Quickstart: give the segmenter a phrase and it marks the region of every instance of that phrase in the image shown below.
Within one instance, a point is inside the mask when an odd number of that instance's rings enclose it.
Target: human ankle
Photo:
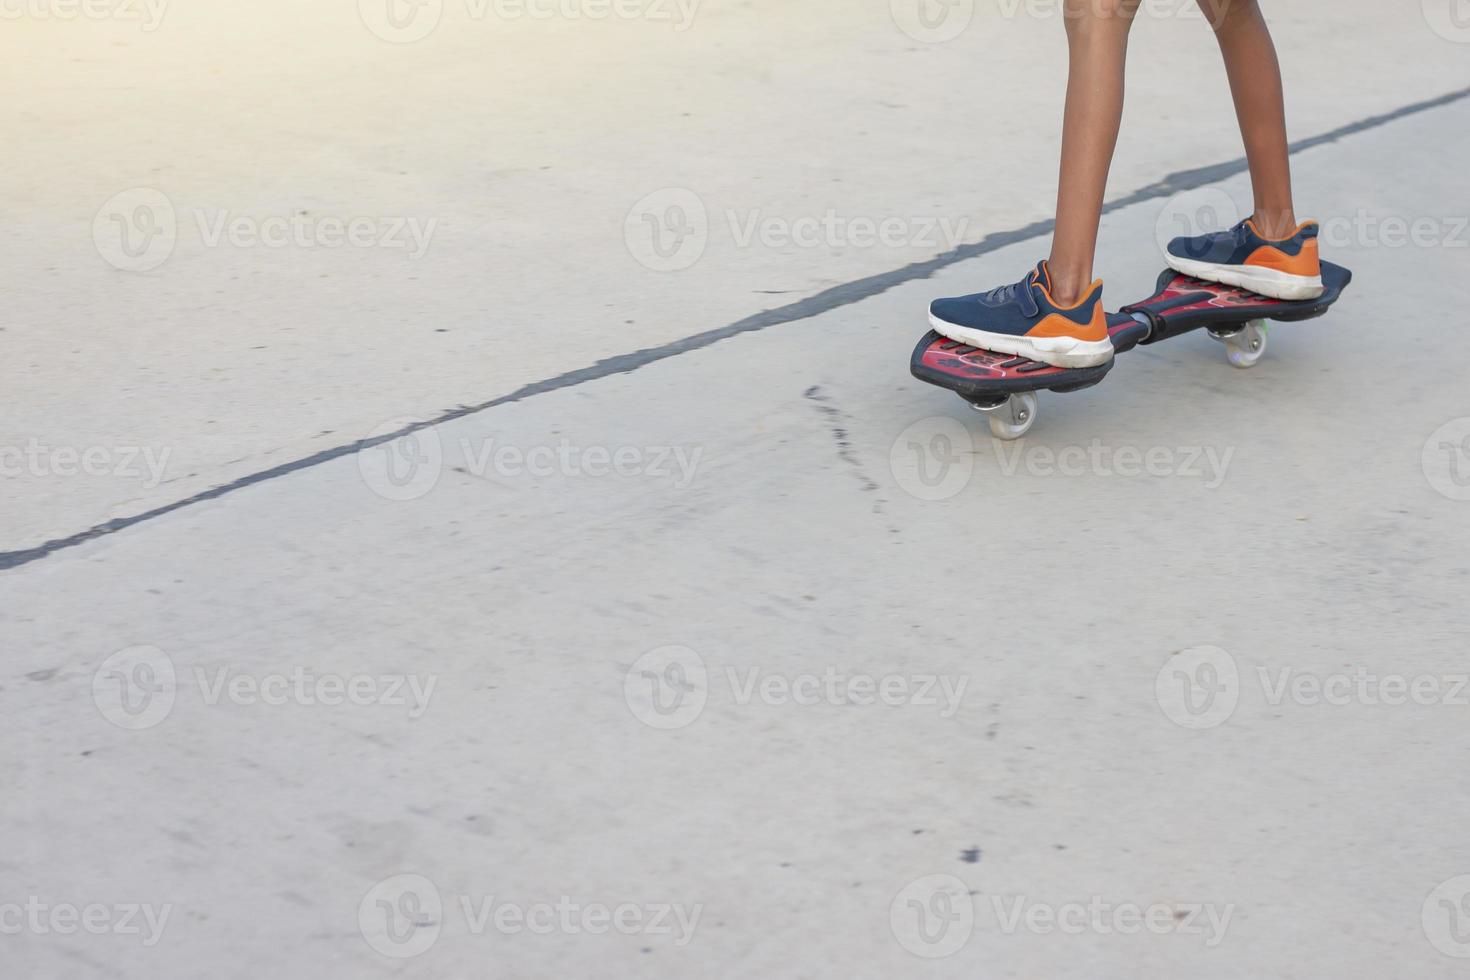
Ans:
[[[1296,231],[1298,223],[1292,207],[1283,208],[1258,208],[1250,220],[1258,233],[1267,240],[1280,241],[1291,237]]]
[[[1051,280],[1048,291],[1053,302],[1064,308],[1074,307],[1083,299],[1089,286],[1093,283],[1090,272],[1066,271],[1054,266],[1050,268]]]

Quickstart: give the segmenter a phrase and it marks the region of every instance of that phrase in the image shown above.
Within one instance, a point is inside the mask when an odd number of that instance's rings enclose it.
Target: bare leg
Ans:
[[[1049,264],[1053,299],[1064,306],[1076,303],[1093,280],[1093,262],[1108,173],[1120,129],[1124,94],[1124,75],[1128,35],[1140,0],[1065,0],[1064,9],[1069,47],[1069,78],[1064,119],[1056,224]]]
[[[1289,238],[1298,224],[1294,212],[1283,92],[1279,64],[1269,30],[1256,0],[1198,0],[1214,29],[1225,63],[1249,166],[1253,186],[1256,228],[1267,239]]]

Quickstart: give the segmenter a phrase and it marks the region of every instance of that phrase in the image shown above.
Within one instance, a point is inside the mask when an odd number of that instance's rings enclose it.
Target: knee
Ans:
[[[1068,32],[1107,30],[1127,32],[1142,0],[1065,0],[1063,10]]]

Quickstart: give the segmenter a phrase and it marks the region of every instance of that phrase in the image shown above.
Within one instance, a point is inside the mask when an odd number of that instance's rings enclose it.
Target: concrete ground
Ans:
[[[1269,6],[1289,80],[1301,210],[1325,221],[1328,251],[1357,277],[1327,318],[1277,326],[1260,365],[1236,372],[1203,334],[1128,353],[1101,387],[1042,399],[1039,425],[1020,443],[1000,444],[958,399],[906,376],[928,298],[1006,282],[1044,253],[1056,147],[1059,23],[1046,5],[993,3],[926,22],[904,4],[705,2],[693,11],[643,3],[640,16],[535,18],[451,2],[390,23],[373,4],[167,8],[153,25],[34,3],[6,22],[0,71],[26,97],[0,109],[18,139],[5,189],[3,362],[0,737],[0,973],[26,977],[894,977],[1456,978],[1470,956],[1464,556],[1470,549],[1470,415],[1465,366],[1448,339],[1470,306],[1470,239],[1461,163],[1470,153],[1470,38],[1446,3],[1307,1]],[[1227,98],[1206,28],[1177,6],[1156,3],[1136,31],[1132,97],[1099,259],[1113,306],[1145,295],[1160,265],[1157,239],[1250,205]],[[356,217],[357,244],[326,241]]]

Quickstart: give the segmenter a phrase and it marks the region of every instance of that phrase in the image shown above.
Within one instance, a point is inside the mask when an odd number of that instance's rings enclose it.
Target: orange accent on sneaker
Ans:
[[[1318,244],[1316,239],[1307,239],[1298,255],[1292,256],[1272,246],[1263,246],[1255,250],[1245,261],[1245,265],[1271,269],[1292,275],[1308,277],[1320,276],[1321,268]]]
[[[1042,276],[1040,284],[1043,290],[1049,292],[1052,282],[1049,265],[1049,260],[1044,260],[1038,265]]]
[[[1069,306],[1057,302],[1050,290],[1050,281],[1048,268],[1048,282],[1039,285],[1050,304],[1060,310],[1070,311],[1079,309],[1092,300],[1094,296],[1103,286],[1103,281],[1099,279],[1092,282],[1083,293],[1080,299],[1075,303]]]
[[[1108,338],[1107,320],[1101,302],[1094,304],[1092,319],[1086,324],[1079,324],[1058,313],[1049,314],[1027,332],[1026,336],[1031,337],[1046,338],[1066,336],[1089,342],[1100,341]]]

